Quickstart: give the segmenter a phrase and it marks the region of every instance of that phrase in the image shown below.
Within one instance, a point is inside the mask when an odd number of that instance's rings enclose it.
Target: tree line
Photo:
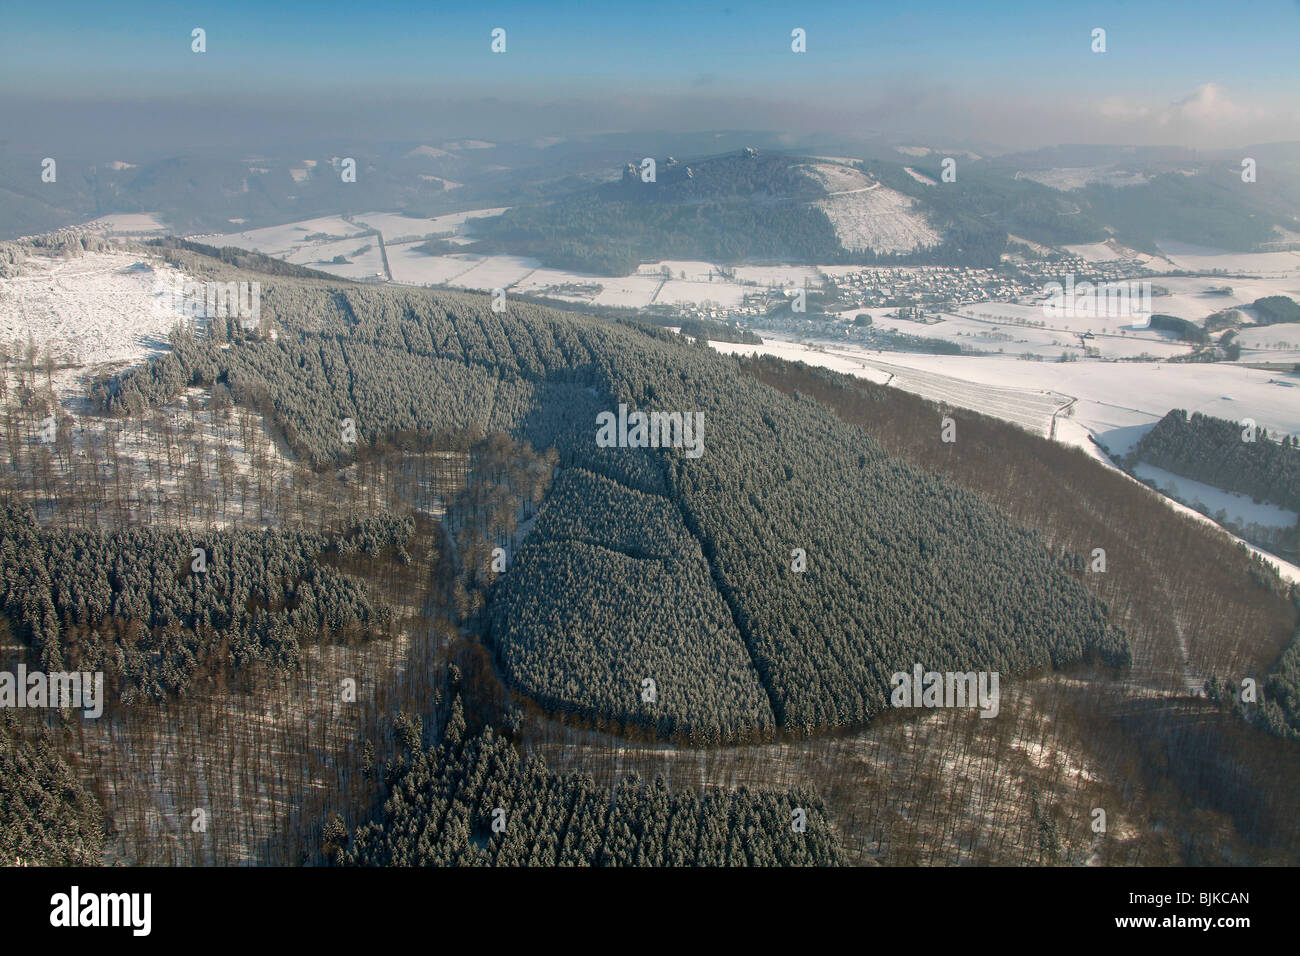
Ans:
[[[242,672],[254,667],[295,668],[300,660],[300,640],[363,639],[385,634],[392,619],[391,607],[372,603],[364,584],[318,559],[323,555],[359,552],[409,561],[403,546],[414,530],[411,520],[384,515],[363,520],[352,533],[335,537],[295,531],[212,531],[201,534],[147,527],[111,532],[41,528],[28,508],[9,503],[0,506],[0,609],[45,671],[103,671],[124,702],[183,693],[203,677]]]
[[[1269,502],[1294,511],[1300,511],[1300,437],[1289,435],[1276,440],[1261,428],[1195,412],[1189,416],[1186,410],[1174,409],[1167,413],[1138,443],[1130,454],[1130,465],[1142,462],[1214,487],[1247,495],[1257,502]]]
[[[1300,305],[1292,297],[1281,295],[1262,297],[1254,301],[1251,306],[1256,312],[1259,322],[1264,325],[1284,323],[1293,323],[1300,322]]]
[[[340,816],[326,823],[323,844],[329,862],[357,866],[842,866],[845,858],[820,799],[810,793],[739,790],[703,793],[669,789],[661,777],[647,783],[632,775],[609,787],[598,785],[586,774],[555,774],[539,758],[523,759],[510,741],[488,727],[470,733],[457,695],[439,743],[426,749],[421,743],[422,724],[416,719],[398,723],[403,752],[383,768],[381,786],[386,796],[376,816],[350,833]]]

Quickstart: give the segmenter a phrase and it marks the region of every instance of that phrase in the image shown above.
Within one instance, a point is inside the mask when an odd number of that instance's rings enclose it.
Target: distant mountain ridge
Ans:
[[[997,264],[1009,234],[1052,246],[1114,239],[1148,253],[1163,239],[1239,252],[1252,251],[1300,233],[1300,143],[1280,143],[1209,152],[1170,147],[1071,145],[1000,155],[872,143],[829,143],[818,151],[773,149],[773,135],[752,133],[754,145],[734,147],[744,133],[641,137],[650,143],[680,142],[698,151],[632,150],[639,137],[631,133],[523,144],[492,144],[478,140],[402,143],[356,155],[357,181],[342,182],[339,153],[330,150],[238,159],[176,157],[148,162],[127,156],[90,164],[61,160],[56,183],[41,182],[38,159],[0,156],[0,238],[36,234],[113,213],[154,213],[181,235],[295,222],[316,216],[384,209],[422,216],[495,206],[513,206],[505,216],[476,225],[484,250],[532,255],[553,266],[615,275],[631,273],[640,262],[689,257],[721,262],[764,259],[815,264],[909,262],[978,266]],[[1242,181],[1243,160],[1255,161],[1255,181]],[[653,180],[644,181],[641,166],[648,155],[655,163]],[[706,151],[710,142],[729,148],[724,152]],[[944,180],[948,159],[956,179]]]

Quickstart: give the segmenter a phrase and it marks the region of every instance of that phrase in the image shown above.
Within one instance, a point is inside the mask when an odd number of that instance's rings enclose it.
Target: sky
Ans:
[[[435,133],[506,140],[581,132],[647,129],[759,129],[877,135],[938,145],[983,144],[1015,150],[1068,142],[1219,147],[1300,139],[1300,1],[1061,3],[880,3],[664,2],[398,3],[276,2],[164,3],[94,2],[6,4],[0,39],[0,148],[38,148],[45,139],[87,144],[132,127],[143,144],[213,135],[263,137],[355,126],[376,137],[407,141]],[[491,52],[491,31],[505,30],[505,53]],[[206,53],[191,51],[193,29],[206,32]],[[806,33],[806,53],[790,49],[795,27]],[[1095,28],[1105,29],[1106,53],[1092,52]]]

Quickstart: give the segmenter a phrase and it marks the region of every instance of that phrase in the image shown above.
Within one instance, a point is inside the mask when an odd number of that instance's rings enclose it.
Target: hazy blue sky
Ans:
[[[85,124],[88,113],[67,103],[107,105],[112,122],[160,123],[170,110],[218,110],[226,117],[256,106],[250,122],[275,124],[275,118],[371,116],[393,138],[403,138],[401,115],[457,125],[448,135],[532,136],[552,132],[650,127],[874,131],[932,141],[982,139],[1015,147],[1067,142],[1177,143],[1208,146],[1300,138],[1300,5],[1294,1],[1142,3],[744,3],[740,2],[476,3],[311,2],[91,3],[8,3],[0,36],[0,108],[26,123]],[[495,26],[507,30],[507,53],[491,54],[489,33]],[[1092,28],[1106,28],[1108,53],[1090,52]],[[207,53],[191,53],[190,30],[207,30]],[[807,30],[807,53],[790,52],[792,28]]]

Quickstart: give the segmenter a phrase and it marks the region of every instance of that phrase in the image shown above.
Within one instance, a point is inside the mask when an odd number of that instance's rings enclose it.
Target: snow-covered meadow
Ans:
[[[1224,363],[1115,362],[1086,359],[1071,362],[1031,361],[1005,356],[973,356],[877,351],[836,342],[813,343],[768,340],[761,346],[732,343],[712,343],[719,351],[770,354],[860,374],[852,368],[873,370],[867,377],[879,381],[879,373],[905,369],[926,375],[927,388],[934,389],[934,376],[976,386],[1020,390],[1027,394],[1055,393],[1076,400],[1069,415],[1110,452],[1123,455],[1160,418],[1174,407],[1234,420],[1250,418],[1275,433],[1300,434],[1300,377]],[[998,414],[998,402],[974,392],[960,396],[955,383],[950,394],[935,397],[1012,421],[1012,416]],[[908,388],[908,378],[900,372],[891,384],[922,394],[922,387]],[[827,356],[836,358],[836,365],[828,365]]]
[[[1300,250],[1258,253],[1233,253],[1222,250],[1171,241],[1158,241],[1157,245],[1164,256],[1179,269],[1206,272],[1217,270],[1233,274],[1247,274],[1265,277],[1278,277],[1300,270]]]
[[[1243,525],[1253,524],[1276,528],[1294,528],[1299,517],[1296,512],[1268,503],[1252,501],[1248,496],[1220,489],[1141,462],[1132,469],[1138,478],[1153,482],[1160,491],[1193,507],[1199,506],[1211,515],[1224,514],[1227,521]]]
[[[175,306],[187,278],[182,272],[160,260],[124,252],[91,252],[76,258],[30,257],[18,276],[0,280],[0,340],[19,356],[31,345],[42,355],[52,354],[59,368],[55,376],[55,391],[61,395],[81,394],[84,377],[101,366],[134,363],[169,348],[168,335],[185,318]]]
[[[367,231],[367,227],[350,222],[338,216],[331,216],[280,225],[223,234],[205,234],[188,237],[195,241],[217,247],[231,246],[261,253],[273,257],[286,259],[316,242],[353,237]]]

